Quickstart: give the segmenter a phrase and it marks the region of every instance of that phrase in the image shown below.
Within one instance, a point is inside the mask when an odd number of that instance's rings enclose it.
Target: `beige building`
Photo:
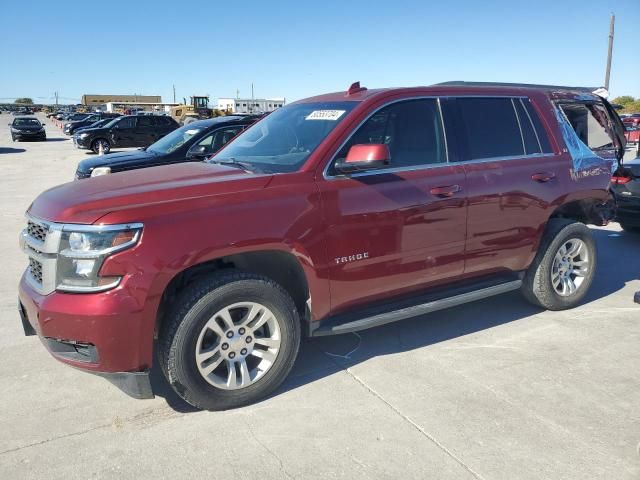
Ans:
[[[86,105],[105,105],[108,103],[137,103],[158,104],[162,103],[161,96],[135,95],[100,95],[86,94],[82,96],[81,104]]]

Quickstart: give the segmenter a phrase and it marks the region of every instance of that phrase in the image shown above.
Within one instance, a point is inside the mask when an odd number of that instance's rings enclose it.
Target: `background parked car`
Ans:
[[[207,120],[197,121],[173,131],[145,149],[129,152],[116,153],[106,156],[101,156],[85,159],[79,163],[76,173],[76,179],[141,168],[182,162],[201,161],[215,153],[239,133],[257,121],[262,116],[226,116]]]
[[[634,114],[626,115],[621,118],[624,125],[628,127],[640,127],[640,113],[632,113]]]
[[[13,122],[9,124],[11,131],[11,136],[13,141],[29,140],[37,140],[46,141],[46,133],[44,127],[37,118],[31,117],[19,116],[14,119]]]
[[[612,191],[615,197],[617,206],[617,219],[623,229],[627,231],[640,232],[640,157],[633,160],[625,160],[624,165],[612,178]]]
[[[93,114],[88,114],[81,120],[72,121],[64,125],[63,132],[68,135],[72,135],[77,129],[88,126],[100,120],[104,119],[113,120],[121,115],[117,113],[95,113]]]
[[[104,119],[96,121],[92,124],[75,129],[74,134],[76,133],[80,133],[86,130],[93,128],[99,128],[105,126],[112,121],[113,121],[113,118],[104,118]]]
[[[107,153],[115,146],[124,148],[129,147],[146,147],[179,127],[178,123],[170,117],[164,116],[122,116],[114,120],[103,127],[88,129],[79,134],[72,136],[75,146],[82,149],[91,149],[97,154],[102,146],[103,153]]]

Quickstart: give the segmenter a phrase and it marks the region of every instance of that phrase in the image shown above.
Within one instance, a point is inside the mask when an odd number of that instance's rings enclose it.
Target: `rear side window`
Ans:
[[[138,121],[138,126],[141,127],[149,127],[153,126],[153,122],[154,123],[152,118],[148,116],[141,116]]]
[[[468,151],[468,160],[502,157],[521,156],[525,154],[521,134],[515,109],[510,98],[458,98],[457,102],[466,135]]]
[[[528,155],[541,153],[541,147],[538,140],[537,135],[529,115],[526,111],[521,99],[516,98],[512,100],[517,112],[522,133],[522,137],[525,147],[525,153]]]
[[[546,131],[536,111],[531,103],[530,99],[523,99],[522,102],[528,115],[528,117],[532,122],[534,128],[543,153],[553,153]]]
[[[341,159],[345,158],[351,146],[359,144],[387,144],[391,155],[390,168],[404,167],[443,163],[447,162],[445,145],[441,119],[437,101],[433,99],[421,99],[404,101],[387,106],[378,111],[361,126],[340,151],[336,158]]]

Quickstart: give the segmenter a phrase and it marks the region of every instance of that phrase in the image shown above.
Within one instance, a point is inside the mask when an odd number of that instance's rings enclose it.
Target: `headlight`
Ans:
[[[86,138],[90,135],[87,133],[81,133],[79,137],[84,139],[85,138]]]
[[[98,167],[93,169],[91,173],[91,177],[101,176],[103,175],[107,175],[111,173],[111,168],[109,167]]]
[[[114,253],[130,248],[139,242],[142,230],[142,224],[134,224],[132,225],[117,225],[102,227],[98,226],[82,227],[76,231],[68,230],[66,225],[62,233],[57,264],[57,270],[56,289],[61,291],[78,292],[94,292],[107,290],[116,287],[122,278],[118,276],[98,276],[99,271],[105,259]]]

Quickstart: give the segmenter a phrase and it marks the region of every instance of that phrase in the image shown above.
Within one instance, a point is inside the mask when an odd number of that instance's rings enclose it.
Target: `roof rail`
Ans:
[[[457,81],[448,81],[434,84],[438,86],[466,86],[475,87],[473,86],[482,87],[516,87],[551,90],[567,90],[592,93],[602,87],[587,87],[569,86],[549,85],[537,84],[515,83],[489,82],[479,82]]]

